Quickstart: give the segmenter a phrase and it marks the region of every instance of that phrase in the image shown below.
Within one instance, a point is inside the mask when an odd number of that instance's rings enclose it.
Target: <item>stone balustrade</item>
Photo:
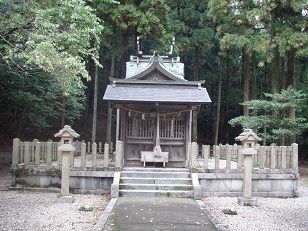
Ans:
[[[211,171],[228,172],[229,170],[233,172],[238,171],[242,171],[243,165],[242,146],[237,144],[231,145],[228,144],[224,145],[199,145],[197,152],[195,148],[191,148],[198,144],[192,143],[188,145],[188,150],[189,166],[191,169],[195,169],[207,171],[209,170]],[[258,143],[256,146],[257,154],[253,156],[253,165],[254,169],[268,169],[285,171],[290,169],[298,171],[298,144],[294,143],[289,146],[278,146],[274,144],[270,146],[260,146]]]
[[[17,138],[13,139],[12,160],[12,168],[24,167],[27,168],[40,168],[47,169],[60,168],[61,166],[62,156],[61,151],[58,151],[58,147],[62,144],[59,142],[51,141],[43,142],[36,139],[32,141],[22,141]],[[71,168],[83,170],[92,169],[90,170],[102,169],[106,169],[110,167],[114,167],[115,157],[113,146],[112,144],[103,144],[102,142],[94,143],[82,141],[75,141],[73,145],[76,149],[73,156],[71,156]]]

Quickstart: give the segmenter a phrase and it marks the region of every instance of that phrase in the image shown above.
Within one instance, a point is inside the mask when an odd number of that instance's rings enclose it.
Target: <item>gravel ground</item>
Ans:
[[[7,190],[9,189],[10,183],[10,177],[9,173],[10,167],[8,166],[1,166],[0,164],[0,191]]]
[[[85,230],[90,230],[91,228],[102,213],[103,210],[109,201],[109,196],[99,195],[74,195],[76,201],[72,204],[54,203],[58,193],[45,193],[16,191],[0,191],[0,230],[21,231],[21,230],[30,231],[45,231],[50,230],[54,231]],[[8,172],[2,168],[0,171],[0,182],[2,190],[9,184]],[[77,210],[82,207],[93,208],[93,211],[86,212]]]
[[[277,198],[258,198],[258,207],[245,207],[237,205],[237,198],[231,197],[208,197],[203,199],[207,209],[212,217],[217,221],[215,222],[222,224],[227,230],[232,231],[283,231],[308,231],[308,185],[300,182],[299,190],[300,196],[297,198],[289,198],[285,199]],[[223,214],[222,209],[232,208],[237,211],[238,215],[229,215]]]

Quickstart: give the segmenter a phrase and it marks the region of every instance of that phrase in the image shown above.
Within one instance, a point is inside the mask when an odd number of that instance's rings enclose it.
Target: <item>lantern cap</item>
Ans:
[[[240,135],[235,138],[236,141],[242,141],[240,142],[247,141],[261,141],[262,139],[254,133],[252,129],[244,129],[244,130]]]
[[[74,131],[71,127],[72,126],[66,125],[65,125],[60,131],[53,136],[57,137],[65,137],[78,138],[80,135]]]

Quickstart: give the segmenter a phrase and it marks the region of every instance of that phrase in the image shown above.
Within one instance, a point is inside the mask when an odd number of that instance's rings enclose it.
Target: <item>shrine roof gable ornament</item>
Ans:
[[[78,138],[80,135],[74,131],[71,127],[72,126],[66,125],[59,131],[59,132],[54,135],[54,137],[63,137],[70,138],[68,137],[73,138]]]
[[[256,141],[261,141],[262,139],[254,133],[252,129],[244,129],[244,130],[240,135],[235,138],[236,141],[244,142],[245,141],[251,141],[249,142],[253,141],[258,142]]]

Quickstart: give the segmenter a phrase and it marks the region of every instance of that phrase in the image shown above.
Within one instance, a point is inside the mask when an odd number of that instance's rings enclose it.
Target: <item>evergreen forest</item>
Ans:
[[[284,146],[297,141],[300,146],[300,160],[308,159],[308,108],[307,103],[308,85],[308,3],[303,0],[181,0],[175,1],[163,0],[14,0],[0,0],[0,148],[11,148],[13,138],[17,137],[23,140],[31,140],[35,138],[42,140],[53,139],[53,135],[66,124],[71,125],[81,136],[81,140],[105,142],[108,116],[111,111],[107,103],[102,100],[109,78],[124,78],[126,65],[132,55],[137,55],[137,36],[144,55],[156,52],[160,55],[167,55],[175,37],[174,51],[172,55],[180,57],[185,66],[185,79],[194,81],[205,80],[204,84],[212,100],[212,104],[200,107],[193,135],[194,140],[204,144],[234,143],[234,138],[245,128],[253,128],[263,139],[263,144],[277,143]],[[112,137],[114,138],[115,114],[114,109],[111,118]]]

